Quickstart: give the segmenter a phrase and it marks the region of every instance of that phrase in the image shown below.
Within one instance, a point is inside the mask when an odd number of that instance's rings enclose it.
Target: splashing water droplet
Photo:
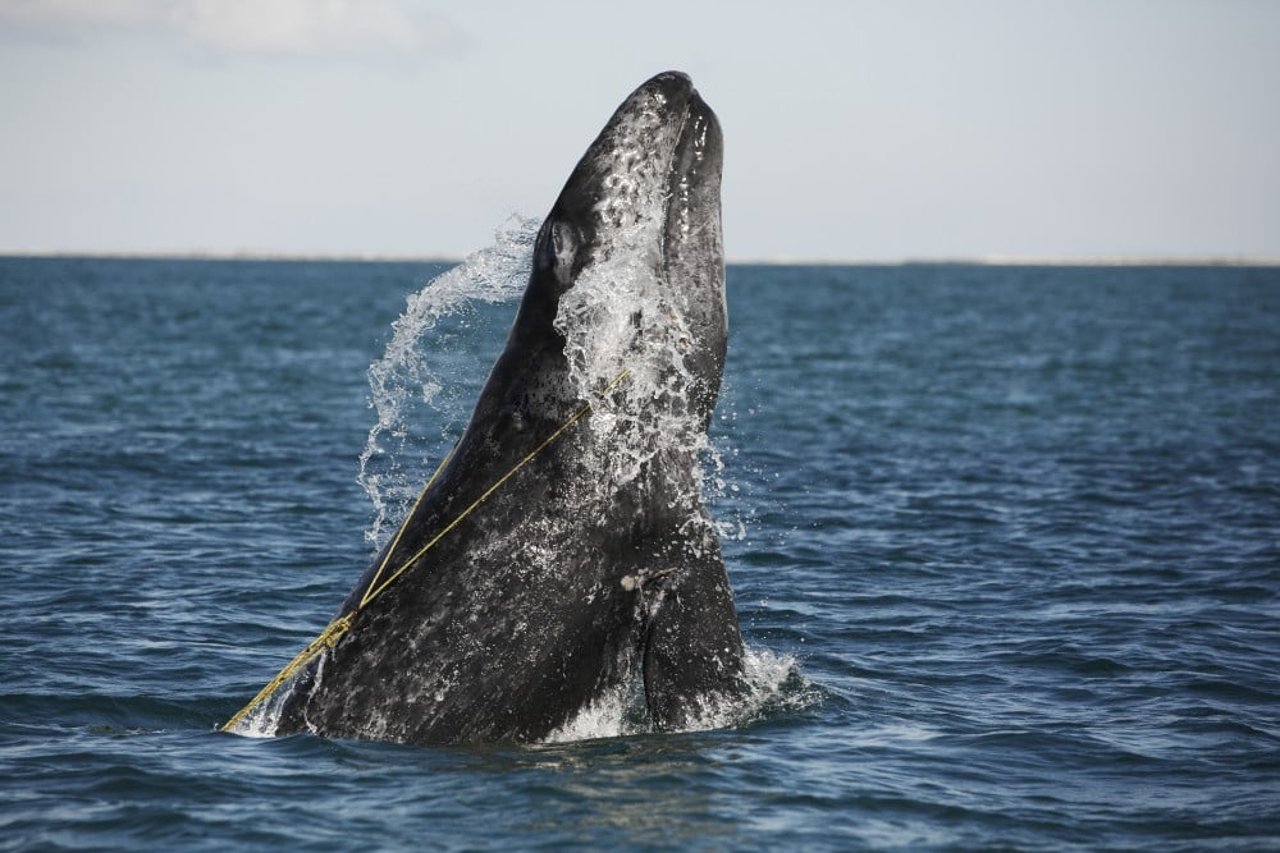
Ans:
[[[526,283],[539,221],[513,215],[496,232],[494,245],[471,254],[462,263],[437,276],[408,298],[405,311],[392,325],[392,335],[383,356],[369,366],[370,406],[378,414],[359,459],[358,481],[372,501],[374,517],[365,537],[377,549],[390,537],[393,523],[405,514],[429,473],[433,460],[438,460],[466,401],[441,396],[451,381],[439,373],[426,341],[444,317],[464,312],[477,303],[500,303],[518,300]],[[434,437],[417,422],[424,407],[434,413],[442,429]]]

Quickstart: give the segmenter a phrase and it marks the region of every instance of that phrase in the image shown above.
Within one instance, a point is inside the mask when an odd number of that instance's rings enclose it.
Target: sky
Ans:
[[[863,260],[1022,258],[1280,258],[1280,3],[1273,0],[900,0],[877,2],[650,0],[645,2],[345,0],[0,0],[0,252],[263,253],[458,257],[487,245],[510,215],[544,216],[580,155],[628,91],[656,72],[674,67],[689,73],[725,130],[724,224],[730,260]]]

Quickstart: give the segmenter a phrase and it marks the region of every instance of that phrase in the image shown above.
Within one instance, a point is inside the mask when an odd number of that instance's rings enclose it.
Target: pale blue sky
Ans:
[[[628,90],[659,69],[685,69],[721,118],[726,134],[724,203],[727,252],[733,258],[881,259],[959,257],[1280,256],[1280,3],[1267,0],[990,0],[927,2],[516,2],[444,3],[408,0],[0,0],[0,250],[159,252],[260,250],[292,253],[458,255],[485,245],[509,213],[543,216],[581,152]]]

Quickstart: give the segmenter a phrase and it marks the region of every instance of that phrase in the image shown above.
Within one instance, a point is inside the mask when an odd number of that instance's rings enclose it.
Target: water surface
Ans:
[[[750,646],[796,659],[796,673],[757,718],[734,729],[531,747],[418,748],[302,737],[250,740],[213,731],[325,624],[369,558],[370,503],[355,477],[372,418],[366,378],[409,294],[442,269],[428,264],[203,262],[0,259],[0,782],[0,845],[6,848],[332,849],[336,847],[545,848],[1276,849],[1280,840],[1280,270],[1239,268],[730,267],[731,336],[725,392],[714,429],[726,468],[715,512],[735,532],[724,547]],[[478,308],[482,321],[444,346],[464,409],[515,309],[508,304]]]

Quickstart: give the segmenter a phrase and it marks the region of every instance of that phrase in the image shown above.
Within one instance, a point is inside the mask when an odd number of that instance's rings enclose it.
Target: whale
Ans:
[[[726,359],[727,327],[720,197],[723,137],[718,119],[683,72],[663,72],[644,82],[623,101],[577,163],[536,235],[526,287],[504,346],[480,393],[466,428],[391,540],[372,561],[336,612],[343,628],[282,691],[273,732],[430,744],[542,741],[604,701],[620,702],[644,730],[662,732],[701,726],[740,699],[745,689],[743,642],[717,530],[703,497],[708,435]]]

